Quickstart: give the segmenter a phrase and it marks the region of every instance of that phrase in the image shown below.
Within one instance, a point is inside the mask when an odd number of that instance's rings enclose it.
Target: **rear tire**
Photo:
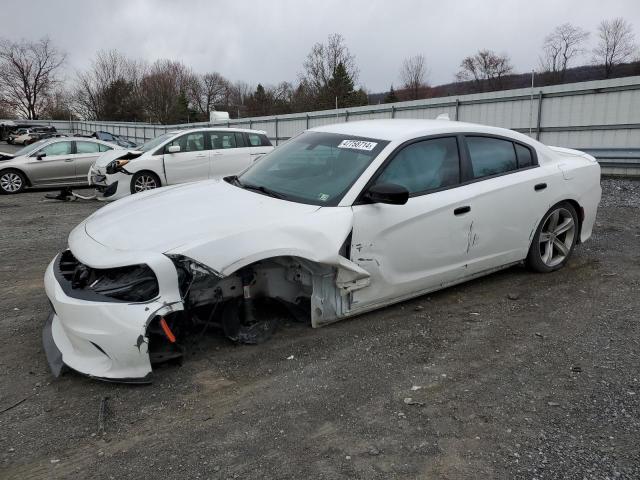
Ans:
[[[161,187],[161,183],[159,177],[155,173],[148,171],[141,171],[135,173],[132,178],[131,183],[131,193],[133,194]]]
[[[22,192],[27,185],[27,181],[25,175],[21,172],[17,170],[12,169],[8,169],[0,172],[0,193],[5,194],[14,194]]]
[[[564,267],[572,253],[578,238],[579,232],[578,216],[574,208],[570,203],[565,201],[555,205],[546,213],[536,231],[531,244],[526,261],[527,266],[536,272],[545,273],[552,272]]]

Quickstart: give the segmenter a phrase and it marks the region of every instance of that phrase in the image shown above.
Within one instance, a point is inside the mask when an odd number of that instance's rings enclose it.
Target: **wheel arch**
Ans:
[[[34,186],[29,176],[26,172],[26,171],[21,169],[14,166],[9,166],[7,167],[0,167],[0,175],[7,171],[14,171],[18,172],[23,175],[26,181],[26,186],[30,187]]]
[[[151,174],[158,178],[159,182],[159,187],[166,186],[167,184],[168,183],[164,182],[162,176],[160,175],[156,172],[151,169],[147,168],[141,168],[141,169],[131,173],[131,178],[129,182],[129,187],[131,192],[134,193],[133,190],[133,184],[134,178],[138,175],[145,173]]]
[[[556,205],[559,203],[566,202],[572,205],[576,212],[578,220],[577,236],[576,245],[581,243],[582,230],[582,226],[584,219],[584,210],[577,200],[570,198],[566,199],[556,203]]]
[[[572,205],[576,212],[578,219],[577,237],[576,244],[580,244],[581,242],[582,225],[584,218],[583,208],[578,201],[572,198],[566,198],[557,201],[547,208],[541,217],[537,221],[534,228],[531,232],[529,240],[528,251],[532,246],[536,231],[537,231],[548,212],[555,207],[560,204],[566,202]]]

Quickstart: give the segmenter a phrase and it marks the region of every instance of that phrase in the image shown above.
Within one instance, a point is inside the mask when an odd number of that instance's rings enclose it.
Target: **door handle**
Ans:
[[[68,162],[73,162],[74,159],[70,158],[71,159],[66,159],[63,161]]]
[[[196,158],[203,158],[207,156],[203,154],[202,154],[198,155],[196,155]]]
[[[222,152],[218,151],[213,151],[213,155],[222,155]]]
[[[470,206],[464,206],[454,209],[454,215],[462,215],[466,213],[470,212],[471,208]]]
[[[547,188],[547,184],[545,183],[539,183],[534,186],[534,190],[536,191],[540,191],[545,189]]]

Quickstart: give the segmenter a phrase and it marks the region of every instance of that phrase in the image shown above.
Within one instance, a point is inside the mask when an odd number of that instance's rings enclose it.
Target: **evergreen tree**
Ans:
[[[387,94],[384,99],[384,103],[391,103],[398,102],[399,100],[393,87],[393,85],[391,85],[390,90]]]

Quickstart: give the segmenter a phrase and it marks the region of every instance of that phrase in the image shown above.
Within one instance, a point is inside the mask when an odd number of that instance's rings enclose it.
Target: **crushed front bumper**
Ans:
[[[60,256],[57,256],[49,265],[46,271],[44,280],[46,292],[53,309],[43,329],[43,344],[52,373],[57,377],[63,372],[65,366],[83,374],[103,380],[132,383],[149,383],[152,369],[148,351],[147,327],[154,318],[182,309],[182,304],[168,303],[161,300],[161,296],[148,302],[136,303],[90,300],[69,296],[55,276]]]
[[[100,168],[92,166],[88,174],[88,183],[96,188],[96,199],[104,201],[110,201],[125,197],[130,194],[130,177],[122,173],[107,175],[105,171]]]

